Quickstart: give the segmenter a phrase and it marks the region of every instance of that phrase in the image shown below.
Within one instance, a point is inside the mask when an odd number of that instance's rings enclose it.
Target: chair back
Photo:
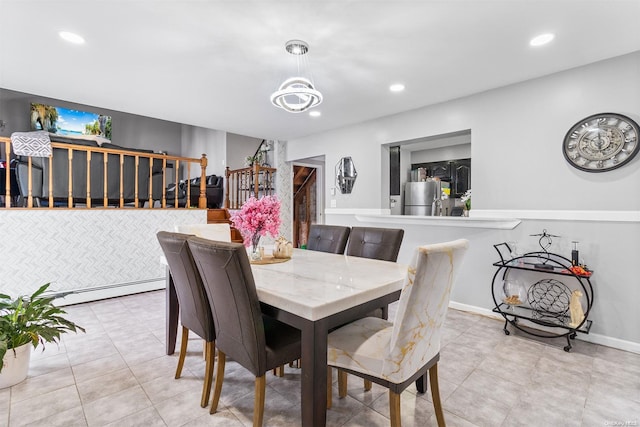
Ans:
[[[231,242],[231,236],[230,225],[227,223],[216,223],[212,224],[197,224],[175,225],[175,231],[181,233],[190,234],[207,239],[225,242]]]
[[[180,308],[180,317],[182,325],[186,327],[207,341],[213,341],[215,337],[215,332],[211,310],[208,301],[201,278],[197,270],[190,250],[187,243],[188,235],[162,231],[157,233],[157,237],[166,259],[175,288]]]
[[[212,311],[216,334],[216,347],[250,371],[257,377],[263,375],[266,369],[266,358],[264,325],[254,280],[246,250],[242,244],[214,241],[191,236],[188,241],[198,270],[202,278],[204,286]]]
[[[346,255],[396,262],[398,256],[404,233],[404,229],[373,228],[375,227],[352,227],[350,235]]]
[[[350,228],[345,226],[339,226],[316,224],[310,224],[309,233],[307,245],[307,249],[311,250],[337,254],[344,254],[345,249],[350,232]]]
[[[469,244],[464,238],[455,241],[418,247],[408,270],[399,301],[391,338],[389,355],[385,359],[383,367],[384,377],[400,384],[413,375],[440,351],[441,328],[444,322],[452,288]]]

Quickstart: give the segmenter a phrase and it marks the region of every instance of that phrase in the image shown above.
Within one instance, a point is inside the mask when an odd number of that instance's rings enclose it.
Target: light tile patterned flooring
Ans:
[[[34,352],[28,379],[10,389],[0,390],[0,426],[251,426],[253,404],[253,376],[230,360],[227,365],[219,412],[213,415],[199,406],[204,366],[201,341],[194,336],[189,341],[189,351],[182,379],[173,379],[178,355],[164,355],[164,290],[67,307],[70,317],[88,330],[86,334],[65,335],[60,346],[49,345],[43,353],[40,348]],[[578,341],[570,354],[562,350],[564,339],[540,341],[514,334],[507,337],[502,331],[502,322],[449,309],[439,365],[441,396],[448,426],[638,426],[640,422],[640,355]],[[350,376],[348,398],[338,400],[335,382],[333,407],[327,416],[329,426],[372,427],[389,425],[388,397],[385,389],[376,386],[369,392],[363,392],[361,380]],[[264,426],[300,426],[300,370],[287,367],[283,379],[268,374]],[[436,425],[430,394],[418,395],[412,385],[402,395],[402,422],[405,427]]]

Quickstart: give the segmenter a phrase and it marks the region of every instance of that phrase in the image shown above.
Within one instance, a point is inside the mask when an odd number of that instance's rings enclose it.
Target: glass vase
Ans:
[[[262,259],[259,249],[259,243],[261,235],[259,233],[255,233],[252,237],[251,240],[252,246],[251,259],[254,260],[258,260]]]

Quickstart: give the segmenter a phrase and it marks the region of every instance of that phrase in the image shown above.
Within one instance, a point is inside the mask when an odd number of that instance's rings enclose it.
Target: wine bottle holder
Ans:
[[[542,279],[530,286],[527,295],[527,299],[530,306],[534,311],[534,315],[544,318],[548,317],[557,318],[565,316],[568,312],[571,295],[571,290],[563,283],[554,279]]]

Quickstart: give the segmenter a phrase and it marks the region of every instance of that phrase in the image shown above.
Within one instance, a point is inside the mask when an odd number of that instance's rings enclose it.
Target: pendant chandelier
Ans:
[[[309,47],[306,42],[299,40],[290,40],[285,45],[287,52],[296,57],[298,77],[291,77],[285,80],[275,92],[271,96],[271,102],[276,106],[292,113],[298,113],[303,112],[320,104],[323,99],[322,95],[315,87],[309,71],[309,77],[303,76],[303,72],[309,69],[307,55]]]

